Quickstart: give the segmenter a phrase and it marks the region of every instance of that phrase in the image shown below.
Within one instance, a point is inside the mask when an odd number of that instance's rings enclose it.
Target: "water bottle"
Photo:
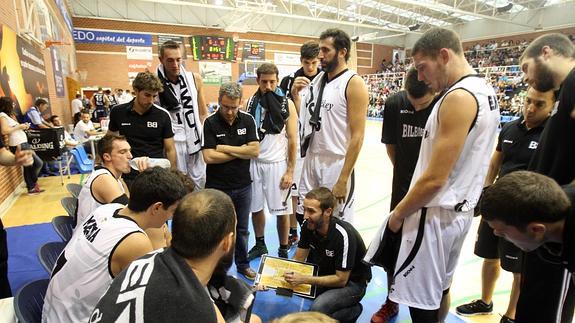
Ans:
[[[171,164],[169,160],[165,158],[156,158],[140,157],[136,157],[138,158],[134,158],[129,161],[129,164],[131,168],[137,171],[139,171],[138,165],[137,164],[137,160],[143,158],[147,158],[148,166],[150,168],[158,166],[158,167],[165,168],[170,168]]]

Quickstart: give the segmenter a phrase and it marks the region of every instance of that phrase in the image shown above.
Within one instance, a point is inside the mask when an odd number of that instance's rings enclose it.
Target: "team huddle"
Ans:
[[[364,310],[361,302],[372,276],[372,265],[384,267],[388,277],[388,299],[370,321],[383,323],[398,314],[398,304],[407,305],[413,322],[444,322],[450,306],[449,291],[462,246],[476,212],[483,215],[476,251],[495,270],[500,266],[517,274],[514,286],[521,282],[521,294],[512,295],[506,320],[549,322],[562,308],[564,275],[550,275],[542,286],[537,271],[547,266],[557,274],[565,270],[559,265],[542,265],[538,255],[529,252],[522,263],[516,256],[552,241],[563,243],[562,234],[547,237],[545,224],[565,221],[571,209],[572,190],[558,187],[575,180],[572,88],[575,47],[567,38],[554,34],[541,36],[528,47],[520,60],[529,88],[523,118],[505,125],[497,138],[500,117],[497,97],[492,86],[467,63],[457,33],[438,27],[425,32],[412,48],[413,68],[406,74],[404,90],[390,97],[385,104],[382,138],[393,166],[391,211],[371,243],[365,244],[354,225],[355,180],[354,169],[363,143],[369,97],[364,80],[348,68],[352,39],[341,29],[327,29],[315,40],[301,46],[301,69],[279,81],[278,67],[266,62],[256,70],[258,90],[244,101],[240,84],[227,82],[218,89],[218,109],[209,115],[200,76],[183,68],[181,46],[171,40],[161,45],[157,73],[142,72],[133,80],[135,99],[111,108],[107,135],[98,142],[99,165],[84,183],[78,202],[77,224],[72,237],[54,267],[44,302],[43,322],[181,321],[216,322],[260,321],[250,310],[254,300],[252,287],[226,273],[234,261],[238,272],[250,281],[257,277],[249,262],[269,252],[265,242],[265,211],[277,217],[278,257],[288,258],[288,249],[297,245],[294,260],[318,264],[318,276],[285,273],[285,281],[293,285],[310,284],[318,287],[310,311],[319,312],[341,322],[355,322]],[[480,300],[457,307],[457,312],[466,316],[490,311],[491,295],[487,294]],[[546,299],[547,309],[533,315],[530,306],[537,297]],[[172,170],[149,166],[155,158],[168,159]],[[248,249],[250,214],[257,244]],[[566,249],[555,248],[557,257],[570,264]],[[546,186],[545,196],[532,192]],[[502,261],[511,253],[516,261]],[[173,218],[171,229],[165,222]]]

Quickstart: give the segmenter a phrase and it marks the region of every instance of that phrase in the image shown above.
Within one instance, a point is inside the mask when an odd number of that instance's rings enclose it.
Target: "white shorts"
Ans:
[[[287,161],[283,161],[272,163],[260,162],[252,159],[250,163],[250,172],[252,180],[252,189],[251,212],[257,212],[264,209],[264,204],[267,203],[269,213],[278,216],[292,213],[292,206],[290,188],[284,190],[280,189],[281,178],[285,174],[287,167]]]
[[[471,225],[474,211],[458,212],[438,207],[426,208],[426,215],[419,247],[416,242],[419,229],[422,210],[406,218],[403,224],[401,244],[395,268],[394,281],[390,288],[389,297],[392,301],[420,309],[429,310],[434,310],[440,307],[443,291],[449,288],[465,237]]]
[[[296,164],[294,169],[293,178],[293,183],[291,187],[291,196],[294,197],[298,197],[298,190],[299,184],[301,177],[304,159],[297,156],[296,160]]]
[[[304,159],[300,182],[298,190],[299,194],[297,213],[303,214],[303,200],[306,194],[314,188],[325,187],[332,190],[338,179],[344,164],[345,158],[341,156],[329,155],[323,155],[308,153]],[[345,203],[339,204],[336,208],[337,212],[334,212],[334,216],[353,224],[353,206],[355,198],[354,192],[355,188],[354,171],[348,181],[347,190],[347,195]]]
[[[206,174],[206,165],[203,159],[202,151],[199,151],[191,155],[187,153],[187,146],[186,142],[175,141],[175,144],[177,156],[177,168],[181,171],[189,176],[194,183],[195,187],[195,191],[205,188]]]

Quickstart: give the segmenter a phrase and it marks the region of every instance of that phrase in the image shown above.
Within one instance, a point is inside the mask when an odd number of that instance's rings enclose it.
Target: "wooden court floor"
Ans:
[[[356,185],[355,225],[367,244],[371,241],[383,219],[388,214],[391,189],[392,167],[387,157],[384,145],[380,143],[381,131],[381,122],[371,120],[367,122],[365,141],[356,168]],[[60,198],[69,195],[65,188],[60,182],[60,177],[39,178],[39,185],[47,191],[33,197],[23,193],[2,216],[2,220],[5,226],[9,227],[49,222],[54,216],[66,214],[60,203]],[[479,221],[475,218],[464,245],[451,289],[452,294],[452,314],[454,307],[480,297],[481,289],[481,259],[473,255],[473,246]],[[494,323],[499,322],[501,315],[505,312],[510,291],[512,278],[511,274],[502,271],[496,287],[494,298],[494,314],[467,318],[462,318],[469,322],[486,323]],[[74,175],[69,179],[64,176],[64,183],[80,183],[87,175]],[[380,267],[373,270],[380,271]]]

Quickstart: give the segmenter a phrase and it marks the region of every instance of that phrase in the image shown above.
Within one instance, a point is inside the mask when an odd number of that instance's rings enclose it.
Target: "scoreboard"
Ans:
[[[233,39],[228,37],[208,36],[192,36],[190,39],[191,46],[194,60],[216,60],[235,61],[235,45]]]

